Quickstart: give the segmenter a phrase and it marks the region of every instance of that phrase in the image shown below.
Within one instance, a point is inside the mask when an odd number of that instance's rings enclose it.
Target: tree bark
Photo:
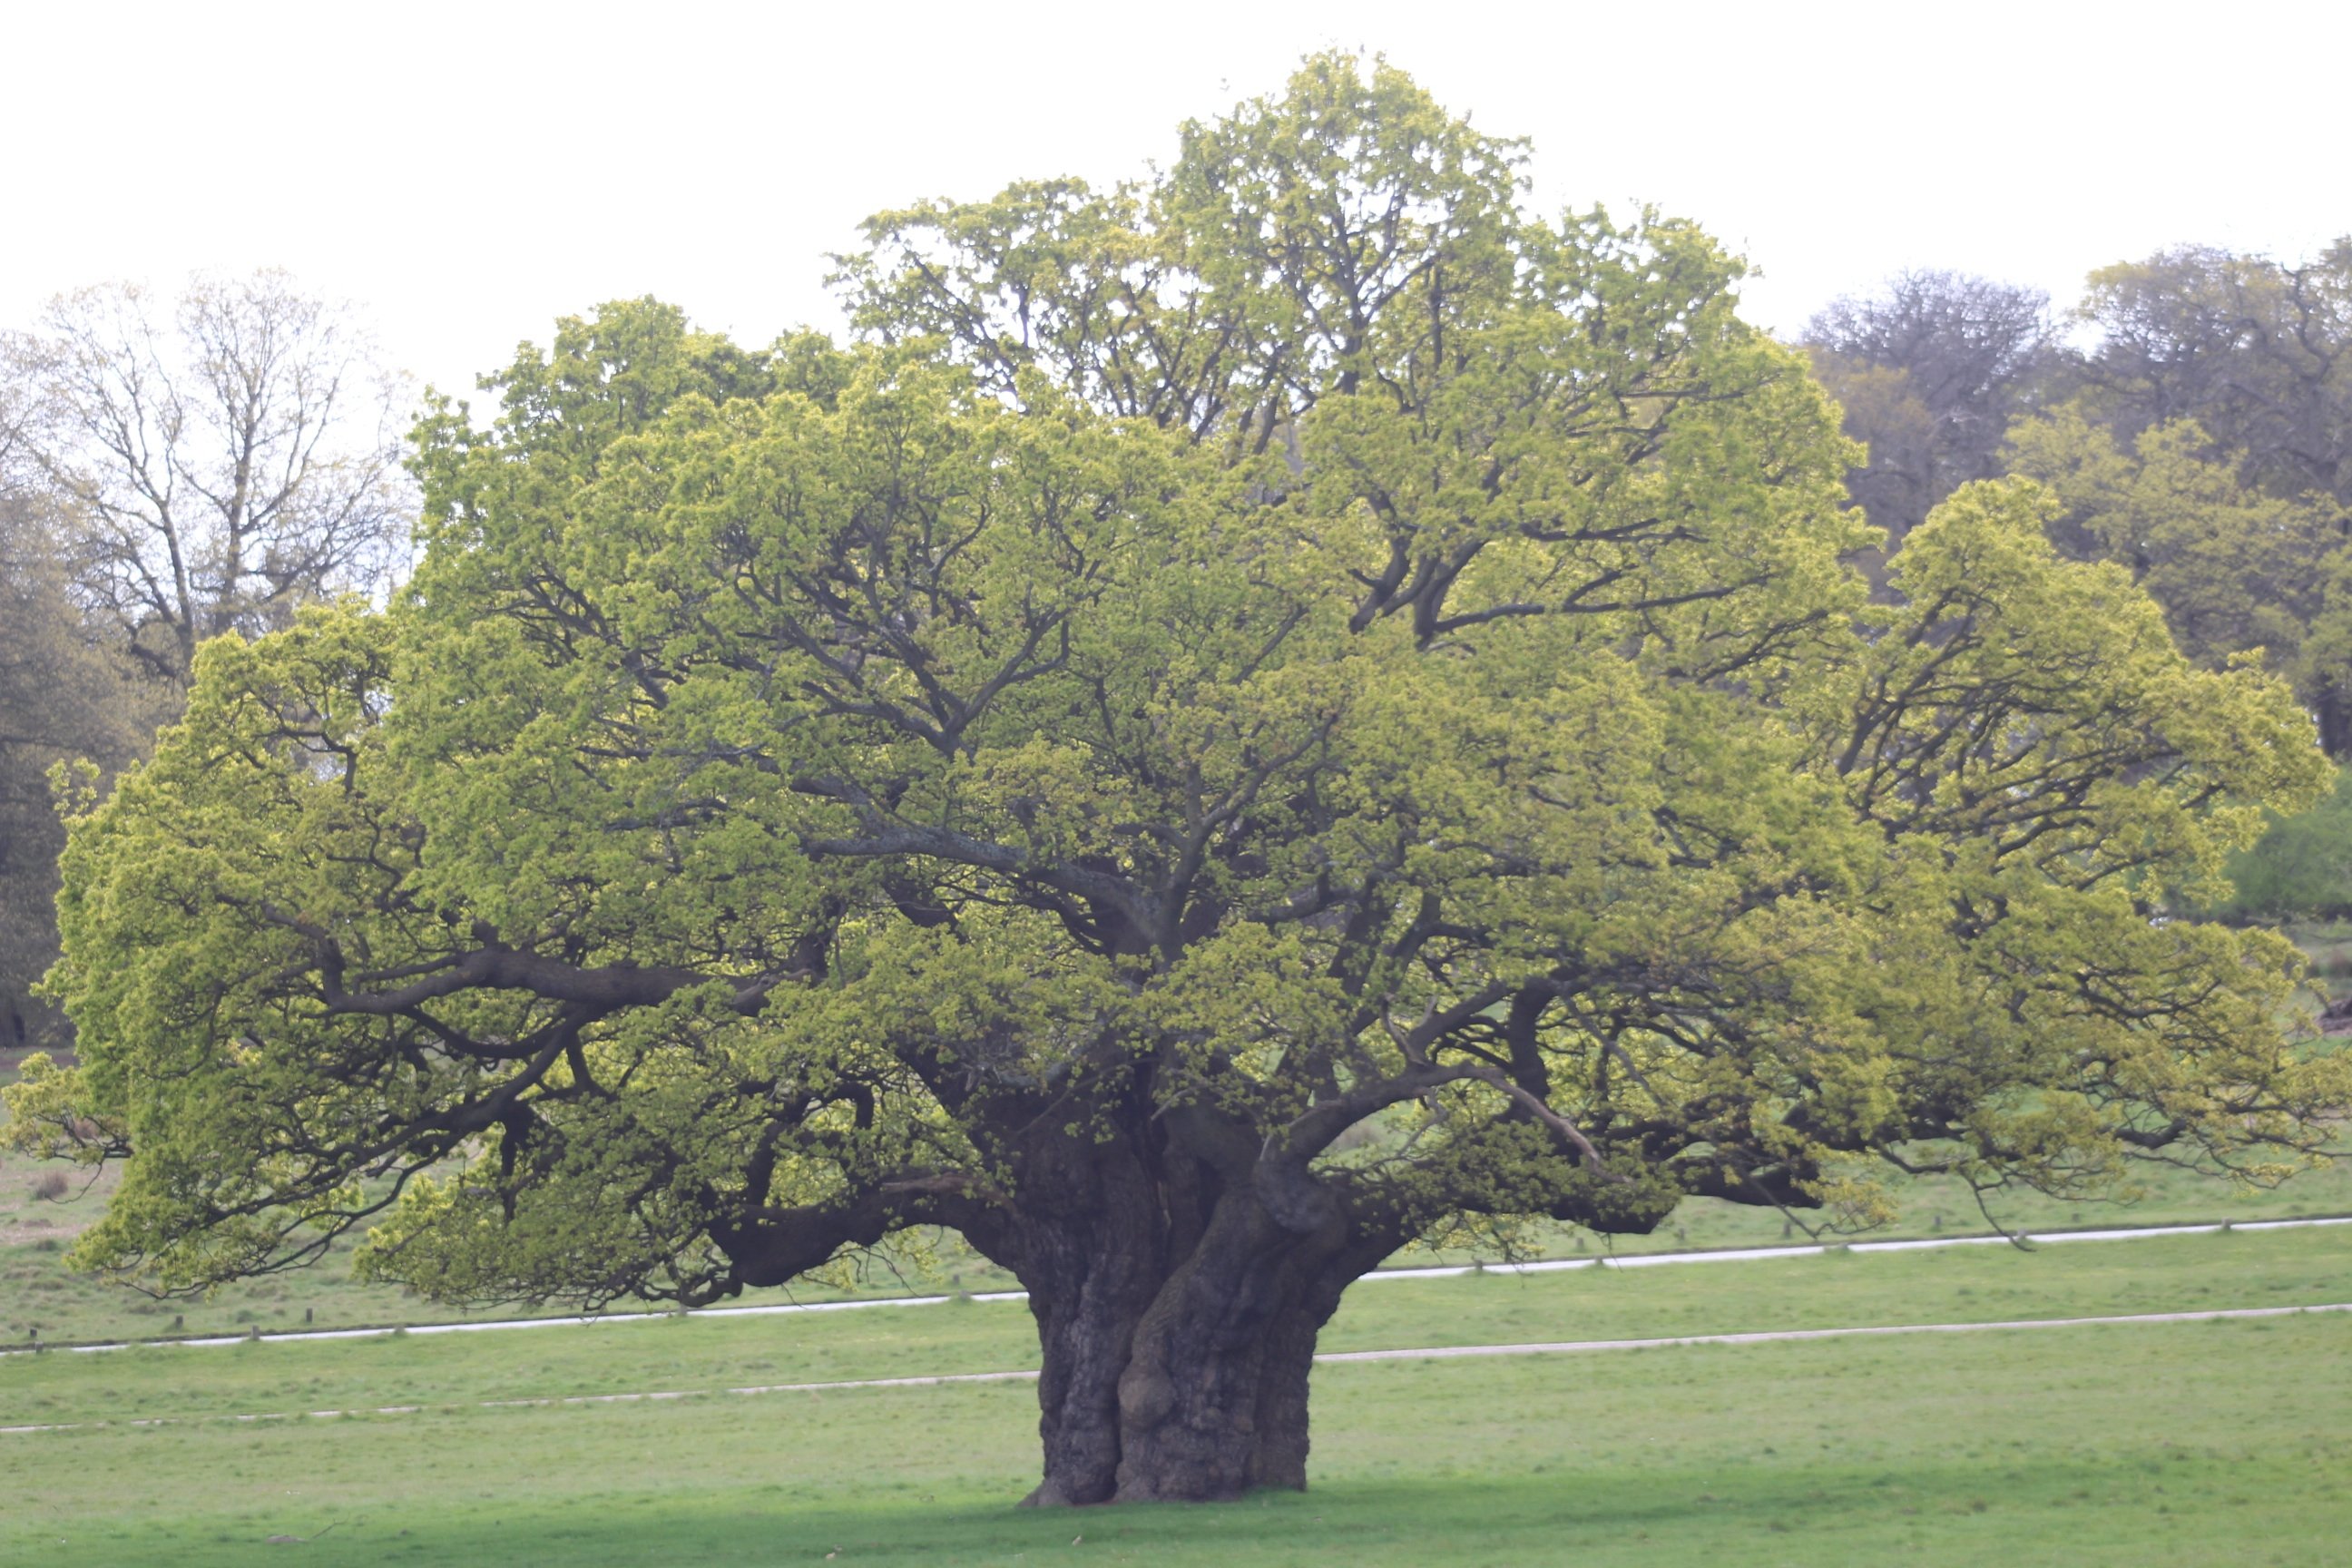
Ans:
[[[1309,1444],[1308,1393],[1314,1345],[1330,1310],[1318,1304],[1326,1293],[1335,1307],[1339,1292],[1316,1290],[1296,1268],[1273,1260],[1253,1270],[1233,1300],[1217,1303],[1200,1275],[1172,1284],[1141,1328],[1119,1386],[1121,1453],[1116,1500],[1216,1500],[1260,1488],[1303,1490]]]
[[[1034,1506],[1084,1505],[1113,1500],[1121,1448],[1118,1388],[1136,1329],[1162,1282],[1166,1211],[1137,1163],[1111,1149],[1086,1151],[1054,1173],[1052,1207],[1024,1206],[1013,1222],[1013,1268],[1027,1288],[1043,1353],[1038,1394],[1045,1475],[1026,1502]]]
[[[1242,1172],[1124,1142],[1065,1147],[1050,1173],[1033,1166],[1002,1226],[970,1238],[1025,1284],[1041,1340],[1040,1422],[1045,1473],[1025,1506],[1064,1506],[1144,1500],[1220,1500],[1259,1488],[1304,1489],[1307,1480],[1309,1378],[1317,1337],[1351,1280],[1391,1249],[1391,1238],[1359,1235],[1340,1218],[1337,1204],[1318,1205],[1309,1226],[1294,1212],[1286,1225]]]

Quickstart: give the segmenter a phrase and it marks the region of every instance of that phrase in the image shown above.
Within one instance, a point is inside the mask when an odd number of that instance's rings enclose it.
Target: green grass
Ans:
[[[319,1430],[155,1431],[110,1455],[84,1441],[58,1444],[71,1477],[16,1492],[26,1515],[8,1533],[93,1562],[247,1563],[266,1534],[343,1523],[307,1554],[320,1563],[761,1563],[823,1558],[905,1563],[1075,1559],[1073,1535],[1102,1558],[1178,1563],[1690,1563],[1727,1552],[1747,1563],[2322,1563],[2344,1523],[2342,1386],[2294,1375],[2296,1363],[2324,1365],[2340,1342],[2299,1324],[2279,1329],[2091,1331],[2089,1342],[1937,1343],[1926,1354],[1884,1346],[1664,1352],[1588,1363],[1341,1367],[1320,1373],[1316,1491],[1225,1508],[1021,1516],[1003,1506],[1028,1480],[1032,1410],[1025,1389],[967,1388],[751,1404],[720,1414],[670,1406],[378,1420]],[[2152,1387],[2193,1407],[2158,1418]]]
[[[2352,1457],[2352,1321],[2325,1318],[1647,1351],[1496,1361],[1343,1363],[1318,1369],[1313,1491],[1214,1508],[1018,1513],[1007,1506],[1034,1479],[1034,1392],[1024,1383],[493,1410],[439,1407],[486,1399],[1033,1365],[1034,1340],[1017,1306],[964,1306],[353,1342],[11,1357],[0,1363],[0,1422],[423,1404],[419,1414],[261,1424],[202,1422],[0,1437],[10,1505],[0,1512],[0,1560],[247,1563],[270,1533],[338,1530],[300,1551],[311,1563],[761,1564],[824,1559],[917,1563],[1043,1562],[1682,1564],[1721,1555],[1745,1563],[2297,1564],[2336,1562],[2352,1507],[2340,1481]],[[2031,1256],[1996,1248],[1361,1286],[1325,1337],[1329,1349],[2352,1300],[2352,1246],[2337,1232],[2293,1232],[2053,1247]]]
[[[2288,1231],[2070,1245],[2028,1254],[1995,1247],[1454,1279],[1380,1281],[1353,1289],[1321,1341],[1326,1351],[1667,1336],[1777,1329],[2068,1317],[2352,1301],[2352,1236]],[[763,1318],[671,1320],[546,1330],[195,1349],[160,1345],[91,1355],[59,1352],[0,1359],[0,1425],[562,1396],[1019,1369],[1035,1365],[1034,1329],[1024,1305],[976,1303]]]

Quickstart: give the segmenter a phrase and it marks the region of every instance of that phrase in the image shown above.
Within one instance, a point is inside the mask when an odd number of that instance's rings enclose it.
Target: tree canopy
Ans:
[[[1103,193],[1066,180],[880,216],[845,271],[861,336],[739,350],[649,300],[608,306],[516,360],[487,428],[446,406],[418,432],[425,556],[399,605],[312,607],[280,635],[205,646],[185,723],[71,831],[56,987],[82,1031],[83,1067],[33,1070],[10,1095],[16,1140],[131,1157],[121,1194],[78,1256],[178,1289],[298,1263],[364,1226],[363,1267],[446,1299],[709,1301],[796,1277],[913,1226],[950,1226],[1025,1283],[1043,1341],[1041,1502],[1204,1497],[1303,1481],[1314,1336],[1352,1279],[1415,1237],[1537,1217],[1641,1232],[1690,1193],[1869,1218],[1874,1165],[2081,1193],[2142,1156],[2273,1175],[2317,1145],[2352,1082],[2285,1027],[2294,953],[2282,938],[2164,917],[2260,825],[2326,785],[2308,720],[2272,677],[2189,661],[2125,570],[2058,557],[2047,492],[2016,479],[1962,488],[1894,555],[1885,605],[1840,561],[1873,536],[1840,502],[1853,448],[1801,360],[1738,319],[1738,263],[1685,223],[1525,212],[1517,149],[1448,116],[1393,68],[1318,57],[1276,98],[1193,126],[1166,174]]]

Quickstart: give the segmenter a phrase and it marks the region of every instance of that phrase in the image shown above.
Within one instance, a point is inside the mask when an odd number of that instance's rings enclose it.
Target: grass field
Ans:
[[[728,1564],[840,1562],[1390,1563],[2136,1564],[2336,1563],[2352,1523],[2352,1319],[2324,1318],[1646,1351],[1513,1360],[1344,1363],[1318,1369],[1314,1490],[1223,1507],[1020,1513],[1006,1507],[1034,1478],[1034,1394],[1025,1383],[478,1410],[473,1401],[1008,1368],[1034,1364],[1034,1342],[1019,1307],[966,1305],[336,1342],[17,1356],[0,1361],[0,1424],[418,1405],[416,1413],[274,1423],[199,1421],[0,1437],[10,1505],[0,1510],[0,1562],[246,1563],[269,1534],[335,1531],[289,1553],[315,1563]],[[1353,1292],[1325,1342],[1331,1350],[1929,1321],[1970,1321],[2352,1300],[2352,1238],[2334,1230],[2061,1246],[2030,1255],[1993,1248],[1366,1285]]]
[[[2352,1315],[1446,1361],[1326,1364],[1317,1372],[1313,1490],[1217,1507],[1023,1513],[1009,1507],[1035,1476],[1035,1394],[1027,1383],[737,1395],[732,1387],[1031,1367],[1035,1339],[1019,1304],[958,1303],[782,1317],[641,1320],[518,1332],[0,1357],[0,1424],[103,1424],[0,1437],[0,1563],[240,1564],[289,1555],[321,1564],[745,1566],[794,1562],[1009,1563],[1657,1564],[2320,1565],[2352,1562]],[[2030,1255],[1998,1247],[1360,1285],[1323,1340],[1334,1351],[2352,1302],[2352,1227],[2050,1246]],[[0,1160],[0,1341],[60,1341],[449,1320],[466,1314],[349,1278],[347,1251],[316,1270],[235,1288],[205,1303],[157,1303],[64,1269],[63,1246],[100,1211],[112,1181],[44,1197],[37,1166]],[[2352,1214],[2352,1164],[2261,1193],[2169,1173],[2127,1205],[2015,1200],[2000,1217],[2027,1228]],[[1525,1239],[1536,1256],[1753,1245],[1788,1240],[1779,1215],[1693,1201],[1654,1237],[1602,1241],[1543,1232]],[[928,1268],[796,1291],[801,1300],[1011,1283],[950,1247]],[[1984,1227],[1965,1193],[1917,1182],[1886,1236],[1958,1235]],[[676,1400],[480,1408],[482,1402],[660,1393]]]

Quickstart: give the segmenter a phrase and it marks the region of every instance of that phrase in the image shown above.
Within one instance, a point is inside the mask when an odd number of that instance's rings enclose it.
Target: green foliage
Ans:
[[[2188,420],[2152,426],[2126,449],[2076,405],[2021,424],[2013,436],[2016,471],[2048,484],[2065,509],[2055,533],[2081,554],[2118,562],[2162,605],[2176,637],[2190,656],[2217,666],[2240,654],[2257,653],[2315,701],[2347,679],[2346,637],[2338,625],[2348,613],[2337,581],[2352,570],[2336,507],[2320,496],[2280,499],[2244,484],[2232,463],[2218,459],[2207,434]]]
[[[2280,923],[2302,920],[2338,918],[2352,912],[2352,778],[2340,773],[2333,792],[2308,811],[2275,819],[2252,847],[2231,858],[2228,874],[2233,895],[2215,906],[2212,912],[2225,919]]]
[[[285,1265],[379,1217],[364,1266],[446,1298],[712,1299],[791,1277],[913,1224],[950,1224],[1029,1276],[1093,1246],[1108,1169],[1160,1184],[1136,1221],[1158,1259],[1353,1271],[1465,1213],[1647,1229],[1685,1193],[1869,1211],[1870,1185],[1827,1173],[1856,1154],[2059,1193],[2096,1190],[2134,1153],[2275,1175],[2352,1100],[2344,1066],[2281,1033],[2294,955],[2272,935],[2149,917],[2326,782],[2307,721],[2275,679],[2186,658],[2126,572],[2055,554],[2047,493],[2021,481],[1963,488],[1905,542],[1883,606],[1839,561],[1872,536],[1838,505],[1852,449],[1801,361],[1735,316],[1736,262],[1684,223],[1521,212],[1515,149],[1444,115],[1398,71],[1319,58],[1283,97],[1194,127],[1165,176],[1101,196],[1068,181],[877,218],[846,274],[866,342],[739,352],[643,300],[571,322],[505,373],[490,427],[444,407],[419,432],[427,556],[397,607],[314,606],[282,636],[205,648],[186,722],[72,834],[57,977],[89,1053],[69,1092],[136,1149],[119,1198],[78,1256],[184,1289]]]

